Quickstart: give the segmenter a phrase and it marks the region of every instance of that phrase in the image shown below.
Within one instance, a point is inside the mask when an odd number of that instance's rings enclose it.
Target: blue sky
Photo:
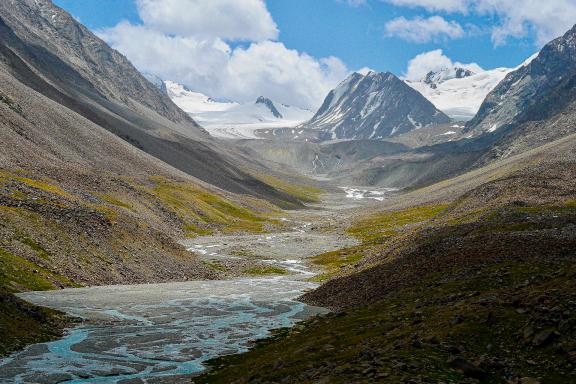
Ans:
[[[533,39],[515,39],[504,46],[494,47],[488,32],[464,39],[452,41],[439,41],[422,44],[407,43],[399,38],[386,36],[384,26],[387,21],[399,16],[411,17],[428,15],[428,12],[418,9],[407,9],[376,1],[368,6],[351,7],[344,2],[332,0],[268,0],[266,4],[280,30],[280,39],[287,47],[308,53],[316,57],[335,56],[340,58],[351,68],[369,67],[379,71],[389,70],[400,76],[405,70],[407,62],[416,55],[424,51],[442,48],[447,56],[462,62],[475,62],[487,69],[503,66],[510,67],[518,65],[538,49]],[[140,21],[134,0],[54,0],[55,3],[80,19],[82,23],[92,29],[97,29],[115,26],[120,20],[128,20],[136,23]],[[475,15],[466,17],[459,15],[453,18],[462,23],[484,24],[491,21]]]
[[[336,57],[348,71],[366,67],[379,71],[390,71],[400,76],[404,75],[409,61],[421,53],[439,49],[451,60],[466,63],[476,63],[485,69],[516,66],[539,49],[545,41],[560,34],[576,17],[576,2],[572,0],[554,0],[551,7],[538,0],[524,0],[522,9],[515,6],[516,0],[268,0],[264,3],[259,0],[139,0],[138,6],[135,0],[53,0],[56,4],[67,10],[89,28],[96,31],[112,45],[128,56],[141,70],[182,82],[191,87],[215,97],[226,97],[228,91],[235,99],[252,98],[252,93],[244,95],[237,84],[233,90],[209,85],[209,68],[230,64],[215,57],[214,61],[194,66],[196,61],[204,61],[217,51],[206,53],[190,46],[202,42],[216,47],[215,39],[223,41],[232,56],[252,56],[243,60],[246,65],[256,66],[255,61],[263,57],[260,70],[268,77],[247,85],[244,80],[255,76],[241,68],[243,88],[256,88],[254,92],[280,93],[282,88],[258,89],[271,81],[268,61],[273,56],[282,60],[280,50],[287,54],[293,49],[300,55],[308,54],[324,67],[323,58]],[[168,68],[167,63],[156,63],[145,53],[155,48],[146,45],[143,30],[135,31],[142,24],[151,40],[161,37],[151,33],[160,34],[172,44],[178,56],[188,49],[189,69],[184,66]],[[197,30],[186,29],[186,12],[192,18],[189,24],[198,23],[193,14],[220,7],[220,13],[215,11],[214,29],[208,36],[196,37]],[[230,20],[242,19],[244,10],[245,3],[246,23],[243,27],[240,20],[238,28],[252,28],[252,21],[261,18],[251,35],[244,36],[241,32],[217,32],[218,18],[229,9],[237,14],[234,19],[222,19],[220,25],[225,29]],[[317,77],[323,92],[333,86],[346,72],[340,68],[340,63],[333,62],[323,74],[311,74],[311,78]],[[314,85],[310,84],[295,89],[284,101],[305,104],[318,104],[319,96],[306,100],[303,94]],[[276,50],[274,54],[251,52],[267,44],[263,41],[280,42],[281,47],[268,44],[268,48]],[[306,68],[313,63],[305,62],[300,72],[278,77],[307,77]],[[286,62],[285,66],[298,66],[302,58]],[[166,42],[156,56],[167,55]],[[237,66],[227,70],[227,75],[238,72]],[[116,27],[123,21],[129,22],[123,28]],[[185,56],[173,61],[185,62]],[[213,76],[222,79],[222,72]],[[182,25],[171,30],[172,25]]]

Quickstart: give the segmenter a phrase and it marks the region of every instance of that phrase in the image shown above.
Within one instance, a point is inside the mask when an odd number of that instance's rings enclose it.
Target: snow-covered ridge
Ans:
[[[167,92],[170,98],[183,110],[188,113],[213,136],[228,138],[260,138],[254,133],[258,129],[289,128],[294,127],[311,118],[314,112],[274,102],[268,98],[260,97],[253,103],[219,102],[201,93],[191,91],[179,84],[171,81],[165,81]]]
[[[412,81],[406,80],[407,84],[419,92],[438,108],[450,117],[456,120],[465,121],[470,120],[477,112],[488,93],[500,83],[508,73],[514,70],[513,68],[498,68],[491,70],[483,70],[479,67],[471,70],[454,67],[431,73],[419,81]]]

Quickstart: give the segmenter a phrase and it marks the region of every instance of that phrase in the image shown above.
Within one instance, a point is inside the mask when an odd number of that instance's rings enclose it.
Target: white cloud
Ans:
[[[315,108],[321,103],[326,94],[350,72],[341,61],[334,57],[318,59],[297,51],[286,48],[282,43],[270,41],[255,42],[244,48],[240,47],[233,49],[220,38],[199,39],[194,37],[171,36],[145,26],[123,22],[115,27],[100,32],[99,35],[111,45],[127,56],[139,70],[167,79],[183,83],[195,91],[201,92],[213,97],[230,99],[242,102],[254,101],[258,96],[263,95],[283,103],[308,108]]]
[[[283,103],[308,108],[317,108],[327,93],[349,74],[349,69],[336,57],[318,58],[285,47],[281,42],[272,41],[279,33],[262,0],[136,0],[143,24],[138,26],[124,21],[114,27],[99,31],[99,35],[113,47],[123,53],[141,71],[156,75],[163,79],[179,82],[193,90],[217,98],[224,98],[242,102],[250,102],[262,95]],[[233,47],[228,42],[247,39],[248,43]],[[246,9],[250,10],[246,16],[242,13]]]
[[[368,67],[362,67],[361,69],[354,71],[357,73],[364,75],[366,75],[371,72],[376,72],[376,71]]]
[[[499,17],[501,23],[493,28],[492,35],[493,42],[498,46],[506,43],[507,38],[523,38],[533,34],[538,45],[543,45],[555,38],[562,35],[576,23],[576,0],[523,0],[521,4],[515,1],[497,0],[476,0],[474,6],[477,13],[495,15]]]
[[[455,39],[463,37],[465,34],[463,29],[456,21],[447,21],[443,18],[439,16],[432,16],[428,18],[416,17],[412,19],[407,19],[404,17],[399,17],[390,21],[385,24],[385,28],[387,36],[394,36],[399,37],[405,40],[417,43],[426,43],[431,41],[435,41],[443,39]]]
[[[158,31],[173,35],[193,36],[205,38],[216,37],[228,40],[237,40],[258,41],[277,38],[279,33],[276,25],[267,9],[263,0],[136,0],[139,14],[144,24]]]
[[[484,71],[477,63],[464,64],[459,62],[453,62],[450,58],[443,54],[441,49],[435,50],[419,54],[409,61],[406,73],[404,77],[408,80],[415,81],[421,80],[423,78],[431,71],[436,71],[447,68],[458,67],[468,69],[476,73]]]
[[[542,45],[561,35],[576,23],[576,1],[572,0],[524,0],[520,2],[516,0],[380,0],[394,5],[414,8],[419,6],[430,12],[443,12],[452,13],[471,14],[490,17],[492,39],[495,45],[504,45],[508,38],[533,38],[536,45]],[[492,16],[496,20],[492,25]]]

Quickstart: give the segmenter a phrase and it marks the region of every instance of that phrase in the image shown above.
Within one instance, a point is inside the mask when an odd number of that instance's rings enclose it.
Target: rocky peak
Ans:
[[[576,100],[574,89],[576,82],[576,25],[564,35],[554,40],[543,47],[538,56],[508,74],[502,82],[488,94],[476,116],[467,124],[466,131],[476,135],[505,128],[511,128],[528,121],[543,120],[557,113]]]
[[[259,97],[258,97],[255,103],[256,104],[262,104],[266,106],[270,111],[274,117],[279,119],[283,118],[283,116],[277,109],[272,101],[268,98],[261,96]]]
[[[380,139],[437,124],[449,122],[449,118],[439,110],[420,94],[390,72],[370,72],[365,75],[353,73],[328,94],[322,106],[311,120],[302,127],[325,131],[320,136],[326,139]]]
[[[454,67],[450,68],[445,68],[438,71],[432,71],[428,72],[426,76],[421,81],[429,85],[432,89],[436,89],[438,84],[447,80],[454,79],[460,79],[474,75],[475,73],[469,69],[461,67]]]

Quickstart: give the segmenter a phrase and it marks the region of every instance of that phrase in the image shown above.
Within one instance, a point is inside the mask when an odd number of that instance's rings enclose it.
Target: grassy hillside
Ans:
[[[557,162],[543,164],[484,184],[457,198],[448,206],[424,206],[373,215],[357,222],[349,231],[365,241],[355,250],[359,261],[353,261],[347,269],[337,271],[337,277],[303,298],[310,303],[332,307],[336,312],[304,323],[292,329],[279,331],[276,336],[260,343],[248,353],[211,361],[213,371],[194,381],[198,383],[374,383],[576,383],[576,233],[574,229],[576,222],[576,168],[573,163]],[[332,260],[326,254],[318,259]]]
[[[216,233],[259,233],[280,228],[285,224],[276,219],[279,210],[270,204],[253,198],[228,194],[203,187],[186,179],[170,178],[166,176],[140,177],[87,172],[75,173],[67,170],[65,178],[56,172],[12,171],[0,170],[0,286],[2,314],[0,320],[0,352],[5,353],[29,342],[46,340],[59,335],[65,320],[60,314],[26,304],[14,297],[13,293],[31,290],[45,290],[85,285],[156,282],[217,277],[217,273],[193,254],[185,250],[176,241],[181,238]]]

